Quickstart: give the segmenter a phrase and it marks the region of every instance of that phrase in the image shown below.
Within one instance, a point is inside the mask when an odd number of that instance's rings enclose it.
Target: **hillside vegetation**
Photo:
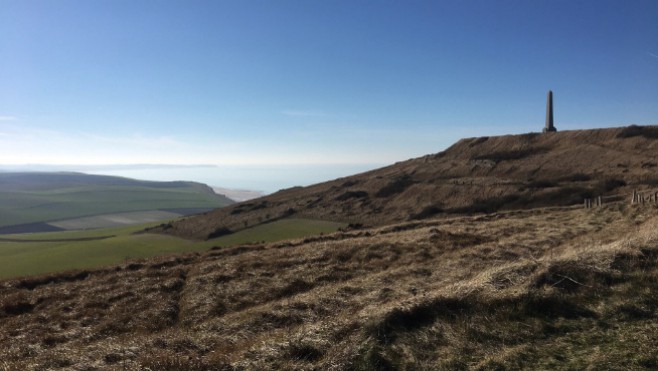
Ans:
[[[655,202],[629,204],[632,189],[654,195],[658,148],[658,127],[623,128],[465,139],[441,153],[403,162],[378,170],[304,188],[295,188],[154,228],[163,241],[186,236],[190,243],[211,247],[208,251],[127,261],[119,265],[0,281],[0,369],[254,370],[269,369],[326,370],[604,369],[627,370],[658,369],[658,207]],[[277,227],[293,222],[313,218],[352,224],[338,232],[275,242],[259,242],[256,231],[276,234]],[[620,194],[625,198],[589,209],[580,206],[584,197]]]
[[[217,231],[232,232],[273,219],[294,215],[373,226],[434,217],[539,207],[581,204],[584,198],[620,194],[630,197],[632,190],[652,189],[658,185],[658,127],[631,127],[475,138],[462,139],[443,152],[402,162],[380,169],[308,187],[284,190],[269,196],[234,205],[197,217],[175,223],[163,232],[188,238],[203,239],[212,238]]]
[[[655,207],[618,204],[590,210],[570,208],[537,209],[476,216],[424,220],[278,243],[241,246],[182,256],[134,261],[119,266],[0,282],[0,367],[9,370],[70,368],[75,369],[229,370],[250,369],[587,369],[655,369],[658,365],[658,300],[658,220]]]
[[[191,182],[149,182],[117,177],[90,175],[75,173],[0,173],[0,227],[4,227],[30,223],[48,222],[97,215],[135,211],[182,209],[204,209],[221,207],[233,202],[227,198],[214,193],[212,189],[203,184]]]

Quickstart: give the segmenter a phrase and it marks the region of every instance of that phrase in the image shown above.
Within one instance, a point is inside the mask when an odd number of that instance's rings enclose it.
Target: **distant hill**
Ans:
[[[107,214],[139,211],[192,209],[196,210],[222,207],[232,203],[226,196],[216,194],[209,186],[200,183],[179,181],[171,182],[161,182],[145,181],[112,176],[90,175],[79,173],[60,172],[56,173],[38,172],[22,172],[18,173],[0,173],[0,228],[19,225],[58,221],[68,219]]]
[[[165,232],[189,238],[204,239],[242,229],[249,226],[292,215],[375,226],[435,216],[577,204],[587,197],[630,193],[632,189],[650,188],[658,185],[658,126],[630,126],[618,128],[538,133],[462,139],[443,152],[409,160],[376,170],[307,187],[298,187],[280,191],[274,194],[214,211],[201,216],[185,219],[170,225]]]

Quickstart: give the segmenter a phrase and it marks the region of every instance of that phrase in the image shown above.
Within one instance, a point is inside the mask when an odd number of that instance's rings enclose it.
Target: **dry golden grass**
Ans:
[[[408,160],[368,172],[307,187],[294,187],[259,199],[222,208],[201,216],[192,217],[161,228],[160,232],[193,239],[204,239],[291,215],[307,218],[379,226],[414,220],[421,220],[443,215],[447,217],[479,212],[490,213],[495,211],[581,204],[584,198],[622,194],[629,199],[633,190],[655,191],[658,180],[655,170],[658,165],[658,142],[654,133],[658,132],[658,127],[649,126],[569,131],[543,134],[536,133],[462,139],[441,153]]]
[[[13,370],[65,368],[83,370],[101,369],[162,370],[311,369],[359,370],[378,369],[637,369],[658,367],[658,299],[658,219],[655,208],[616,205],[590,210],[567,208],[538,209],[468,217],[425,220],[271,244],[234,247],[172,258],[153,258],[95,271],[77,272],[0,282],[0,369]]]

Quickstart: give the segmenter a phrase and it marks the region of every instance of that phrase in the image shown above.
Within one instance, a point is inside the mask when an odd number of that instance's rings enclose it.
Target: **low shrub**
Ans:
[[[266,208],[269,206],[267,201],[262,201],[258,203],[246,203],[237,205],[231,212],[232,215],[236,215],[241,213],[246,212],[254,211]]]
[[[497,211],[504,207],[508,207],[513,204],[522,204],[526,202],[525,198],[515,194],[514,194],[501,197],[485,199],[477,199],[470,205],[446,210],[451,213],[463,214],[484,213],[492,213]]]
[[[411,176],[407,174],[405,174],[399,177],[398,177],[380,189],[375,195],[377,197],[383,198],[392,196],[393,195],[401,193],[414,183],[414,182]]]
[[[471,148],[485,142],[490,138],[485,136],[485,137],[474,138],[469,144],[470,149]]]
[[[538,189],[545,188],[549,188],[557,186],[559,184],[555,181],[546,179],[542,179],[540,180],[535,180],[528,183],[527,186],[529,188],[540,188]]]
[[[600,187],[606,192],[609,192],[621,187],[625,186],[628,184],[622,179],[605,179],[607,180],[603,180]]]
[[[40,276],[26,278],[19,281],[16,285],[17,288],[23,288],[27,289],[32,290],[40,286],[50,284],[52,283],[69,282],[77,281],[87,279],[91,275],[90,271],[82,270],[84,271],[74,271],[65,273]]]
[[[356,198],[354,199],[366,198],[369,196],[367,192],[363,191],[349,191],[342,194],[336,198],[336,200],[341,201],[350,200],[348,199]]]
[[[497,162],[506,161],[517,160],[529,157],[535,155],[546,153],[548,149],[544,147],[526,147],[526,148],[511,150],[504,151],[500,151],[489,153],[478,156],[472,158],[472,160],[489,160]]]
[[[233,233],[231,230],[225,227],[221,227],[210,233],[207,237],[207,239],[212,239],[231,234]]]
[[[631,125],[621,130],[617,137],[618,138],[628,138],[640,136],[645,138],[652,139],[658,139],[658,127],[654,126],[643,126]]]
[[[588,181],[592,179],[592,177],[586,174],[582,173],[576,173],[566,176],[565,176],[559,179],[559,181],[576,182],[581,182]]]
[[[646,177],[642,179],[641,179],[639,183],[644,185],[657,186],[658,186],[658,177]]]
[[[436,215],[441,213],[445,211],[442,207],[435,205],[431,205],[426,207],[418,213],[414,214],[409,217],[410,220],[419,220],[429,218]]]

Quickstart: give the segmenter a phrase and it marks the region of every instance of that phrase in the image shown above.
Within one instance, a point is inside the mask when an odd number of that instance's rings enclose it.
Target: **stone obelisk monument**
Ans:
[[[546,132],[555,132],[557,131],[555,127],[554,128],[553,117],[553,103],[552,90],[551,92],[549,89],[547,98],[546,117],[546,121],[545,126],[543,130],[544,134]]]

